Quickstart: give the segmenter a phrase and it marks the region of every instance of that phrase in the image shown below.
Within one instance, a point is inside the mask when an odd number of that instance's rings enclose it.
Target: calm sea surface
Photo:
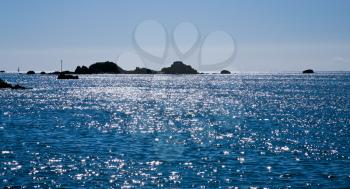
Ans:
[[[288,187],[333,188],[350,187],[350,73],[322,73],[313,75],[291,74],[251,74],[176,76],[160,75],[99,75],[83,76],[78,80],[56,80],[55,76],[0,74],[0,78],[14,84],[18,83],[34,89],[26,90],[0,90],[0,187],[13,186],[48,188],[98,188],[121,187],[130,188],[149,187],[196,188],[237,187],[243,188],[256,187]]]

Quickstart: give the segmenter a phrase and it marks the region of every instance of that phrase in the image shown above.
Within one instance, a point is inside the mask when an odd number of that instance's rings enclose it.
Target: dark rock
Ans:
[[[112,62],[106,61],[108,62],[100,62],[93,64],[90,66],[89,67],[89,71],[93,74],[106,74],[104,73],[111,74],[118,74],[126,72],[120,67],[116,64]]]
[[[184,63],[180,61],[176,61],[169,67],[161,69],[161,72],[165,74],[198,74],[198,71],[194,69],[190,66],[189,65],[185,65]]]
[[[33,71],[28,71],[27,74],[30,75],[35,74],[35,72]]]
[[[106,61],[108,62],[98,62],[91,65],[90,65],[88,69],[86,66],[81,66],[83,67],[78,66],[75,70],[74,74],[115,74],[128,73],[116,64],[112,62]]]
[[[90,69],[85,66],[81,66],[83,67],[78,66],[75,70],[75,74],[91,74],[90,70],[88,70]]]
[[[82,72],[82,68],[79,66],[77,66],[74,72],[77,74],[81,74]]]
[[[19,85],[12,86],[12,85],[8,83],[1,79],[0,80],[0,89],[6,89],[4,88],[15,89],[28,89],[24,87]]]
[[[26,89],[26,88],[17,84],[13,86],[12,89]]]
[[[311,69],[306,69],[308,70],[305,70],[301,73],[308,74],[313,73],[315,72]]]
[[[4,70],[0,70],[0,73],[5,73],[5,71]]]
[[[12,85],[4,81],[5,80],[0,79],[0,88],[12,88]]]
[[[227,70],[223,70],[219,73],[224,74],[231,74],[231,72]]]
[[[136,67],[136,69],[132,71],[129,71],[126,73],[131,74],[155,74],[159,73],[157,71],[146,68],[142,68]]]
[[[62,73],[58,75],[57,79],[79,79],[79,77],[78,76],[70,75]]]
[[[47,73],[42,71],[42,72],[39,74],[44,75]]]

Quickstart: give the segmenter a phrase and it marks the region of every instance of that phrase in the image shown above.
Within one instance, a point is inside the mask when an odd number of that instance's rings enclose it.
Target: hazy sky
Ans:
[[[198,68],[198,64],[214,64],[229,57],[231,53],[230,49],[234,49],[234,58],[227,68],[231,70],[246,71],[298,71],[308,68],[324,71],[350,70],[350,1],[346,0],[183,0],[170,1],[164,0],[127,0],[123,1],[113,0],[35,0],[31,1],[23,0],[0,0],[0,70],[15,71],[19,66],[23,72],[32,69],[37,71],[46,70],[52,71],[59,69],[59,61],[63,58],[65,69],[73,69],[78,65],[89,65],[97,61],[116,61],[123,68],[132,69],[136,66],[146,66],[156,68],[169,64],[175,60],[181,60]],[[168,49],[161,66],[145,59],[146,55],[135,49],[135,44],[139,45],[146,51],[155,55],[161,55],[165,48]],[[182,57],[176,54],[173,37],[179,49],[189,49],[198,35],[200,40],[188,57]],[[193,28],[198,28],[197,34]],[[228,36],[233,36],[234,42]],[[218,65],[217,69],[223,69]]]

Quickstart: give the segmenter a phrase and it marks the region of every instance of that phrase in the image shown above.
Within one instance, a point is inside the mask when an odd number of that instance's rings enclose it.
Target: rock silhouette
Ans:
[[[306,69],[308,70],[305,70],[301,73],[308,74],[313,73],[315,72],[311,69]]]
[[[0,89],[6,89],[4,88],[15,89],[27,89],[24,87],[16,84],[15,86],[14,84],[14,86],[8,83],[1,79],[0,80]]]
[[[231,72],[227,70],[223,70],[219,73],[224,74],[231,74]]]
[[[184,63],[180,61],[176,61],[169,67],[161,69],[161,72],[164,74],[198,74],[198,71],[194,69],[190,66],[189,65],[185,65]]]
[[[93,64],[90,66],[89,67],[90,72],[93,74],[101,74],[105,73],[112,74],[117,74],[124,73],[124,70],[121,68],[116,64],[112,62],[106,61],[108,62],[100,62]]]
[[[90,69],[85,66],[81,66],[83,67],[78,66],[75,70],[75,73],[78,74],[91,74],[90,70],[88,70]]]
[[[93,64],[88,67],[84,66],[77,66],[74,72],[76,74],[161,74],[159,73],[168,74],[198,74],[198,71],[180,61],[177,61],[172,64],[171,67],[161,69],[161,71],[157,71],[147,68],[140,68],[138,67],[134,70],[129,71],[125,70],[120,67],[115,63],[107,61],[108,62],[98,62]]]
[[[5,71],[4,70],[0,70],[0,73],[5,73]]]
[[[146,68],[142,68],[136,67],[136,69],[132,71],[127,71],[128,74],[156,74],[160,72]]]
[[[32,75],[36,73],[33,71],[28,71],[27,73],[28,75]]]
[[[39,73],[42,75],[45,75],[47,73],[43,71]]]
[[[83,67],[78,66],[75,70],[74,74],[118,74],[125,73],[125,71],[123,69],[113,62],[106,61],[108,62],[98,62],[91,65],[90,65],[88,69],[86,66],[81,66]]]

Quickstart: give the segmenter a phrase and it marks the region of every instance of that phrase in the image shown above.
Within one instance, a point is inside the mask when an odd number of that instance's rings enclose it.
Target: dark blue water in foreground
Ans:
[[[252,74],[179,76],[156,75],[152,76],[138,75],[105,75],[83,76],[79,80],[59,81],[53,76],[1,74],[1,78],[13,83],[18,83],[34,89],[21,91],[11,90],[0,90],[0,187],[11,186],[35,187],[96,188],[122,187],[127,188],[150,187],[171,187],[180,188],[201,187],[205,188],[228,187],[290,187],[331,188],[350,187],[350,73],[324,73],[311,75],[291,74]]]

